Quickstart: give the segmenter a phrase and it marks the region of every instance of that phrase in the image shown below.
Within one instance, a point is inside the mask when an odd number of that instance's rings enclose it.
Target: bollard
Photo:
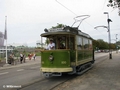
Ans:
[[[112,59],[112,54],[110,52],[109,57],[109,59]]]

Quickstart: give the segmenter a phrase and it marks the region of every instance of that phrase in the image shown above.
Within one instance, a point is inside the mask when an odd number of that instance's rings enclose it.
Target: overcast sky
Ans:
[[[103,28],[98,28],[98,30],[95,30],[94,27],[103,25],[107,26],[107,15],[102,13],[107,12],[108,12],[110,18],[113,22],[110,23],[111,37],[113,44],[115,41],[115,34],[118,34],[118,40],[120,40],[120,16],[118,16],[118,9],[109,8],[107,7],[108,1],[109,0],[56,0],[58,1],[54,0],[0,0],[0,31],[4,32],[5,26],[5,16],[7,16],[7,30],[8,44],[18,43],[21,44],[26,44],[29,46],[36,46],[36,43],[39,39],[40,41],[40,34],[43,33],[45,28],[50,28],[57,25],[57,23],[63,24],[71,26],[73,24],[74,20],[73,18],[77,16],[84,15],[90,15],[90,17],[89,18],[84,20],[80,26],[79,29],[86,33],[88,33],[94,39],[103,39],[103,40],[108,42],[108,34],[107,29]],[[65,7],[61,6],[64,5]],[[64,8],[67,7],[68,9]]]

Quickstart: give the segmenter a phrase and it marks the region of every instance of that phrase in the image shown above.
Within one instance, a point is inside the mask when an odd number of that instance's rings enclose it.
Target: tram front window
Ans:
[[[57,49],[55,50],[60,49],[69,49],[74,50],[75,48],[75,41],[73,35],[72,37],[60,35],[55,36],[47,37],[46,41],[47,45],[46,50],[52,50]],[[52,41],[50,40],[52,37]]]
[[[64,36],[62,37],[58,37],[58,49],[66,49],[66,37]]]
[[[46,49],[49,50],[55,49],[55,43],[54,43],[52,38],[49,38],[49,44],[48,44]]]

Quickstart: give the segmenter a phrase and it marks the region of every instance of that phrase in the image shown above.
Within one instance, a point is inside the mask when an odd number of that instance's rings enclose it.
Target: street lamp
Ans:
[[[107,28],[108,30],[108,27],[103,25],[101,26],[97,26],[93,28],[96,29],[100,27]]]
[[[109,40],[109,59],[112,59],[112,55],[110,51],[110,38]],[[93,28],[96,29],[100,27],[102,27],[108,29],[108,27],[106,26],[97,26]],[[107,31],[108,33],[109,34],[109,30]],[[110,35],[108,35],[108,36],[109,36]]]
[[[104,12],[104,14],[108,14],[107,15],[108,20],[107,18],[108,26],[107,30],[108,28],[108,32],[109,36],[108,34],[109,38],[109,59],[112,59],[112,52],[110,48],[111,40],[110,30],[110,26],[109,22],[113,22],[111,21],[113,20],[109,19],[109,13],[108,12]]]
[[[118,40],[117,35],[119,34],[115,34],[116,36],[116,44],[117,42],[117,38]]]

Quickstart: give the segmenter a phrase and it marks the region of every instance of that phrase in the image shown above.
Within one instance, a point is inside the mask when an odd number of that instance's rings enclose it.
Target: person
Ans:
[[[36,54],[34,52],[33,57],[34,61],[36,58]]]
[[[46,49],[49,50],[55,49],[55,43],[54,43],[52,38],[50,38],[49,41],[49,43]]]
[[[26,57],[24,53],[23,56],[23,61],[25,64]]]
[[[23,60],[23,55],[24,54],[20,53],[20,60],[21,64]]]
[[[30,53],[28,55],[30,61],[32,57],[32,54]]]
[[[63,43],[60,44],[60,49],[65,49],[65,47]]]
[[[9,56],[8,64],[10,64],[14,63],[14,54],[12,52]]]

